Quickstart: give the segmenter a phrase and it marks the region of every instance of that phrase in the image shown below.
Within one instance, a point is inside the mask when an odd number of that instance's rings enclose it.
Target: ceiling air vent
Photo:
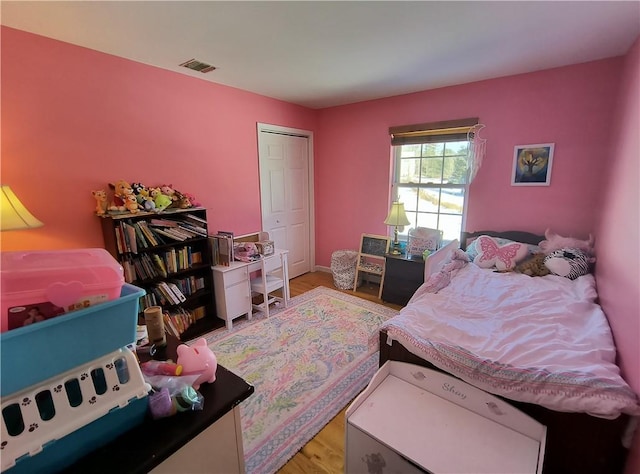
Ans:
[[[199,61],[195,59],[191,59],[187,61],[179,65],[179,66],[188,68],[202,73],[206,73],[212,71],[216,69],[216,67],[206,63]]]

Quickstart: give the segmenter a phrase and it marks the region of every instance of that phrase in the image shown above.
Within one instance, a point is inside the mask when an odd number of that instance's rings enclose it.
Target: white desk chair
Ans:
[[[282,302],[285,308],[288,307],[289,293],[289,287],[287,263],[286,252],[262,258],[260,275],[250,279],[252,296],[262,295],[262,302],[258,304],[252,304],[253,311],[263,311],[266,317],[269,318],[269,307],[271,303]],[[277,296],[272,293],[280,289],[282,296]]]

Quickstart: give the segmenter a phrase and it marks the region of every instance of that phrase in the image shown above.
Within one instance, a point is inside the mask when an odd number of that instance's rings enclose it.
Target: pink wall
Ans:
[[[211,230],[231,229],[240,234],[261,229],[257,140],[257,122],[315,130],[316,111],[258,95],[130,61],[2,26],[2,91],[2,183],[10,185],[24,203],[46,225],[38,230],[2,232],[2,250],[89,247],[103,247],[99,220],[91,214],[96,204],[89,192],[120,179],[143,182],[148,185],[173,184],[176,189],[194,194],[207,207]]]
[[[615,157],[608,181],[607,192],[603,197],[603,213],[597,231],[596,247],[598,258],[596,273],[601,304],[610,322],[618,351],[619,363],[624,376],[636,392],[640,393],[640,250],[636,243],[640,241],[640,216],[638,208],[640,201],[639,181],[640,175],[640,36],[626,57],[621,77],[621,88],[616,107],[611,156]],[[633,450],[627,466],[627,474],[640,473],[640,429],[635,437]]]
[[[601,177],[610,156],[610,124],[613,117],[612,97],[616,95],[623,58],[614,58],[590,63],[456,86],[321,110],[316,145],[316,222],[318,235],[316,260],[319,265],[329,265],[331,254],[335,249],[356,247],[361,232],[386,233],[388,228],[383,223],[388,207],[390,175],[389,126],[472,117],[478,117],[486,127],[481,134],[487,140],[485,161],[470,189],[467,230],[504,229],[510,228],[542,233],[548,226],[560,233],[582,237],[595,232],[595,222],[601,205],[602,193],[593,191],[604,188]],[[512,187],[510,183],[514,145],[555,142],[555,153],[550,187]]]
[[[387,233],[382,222],[387,213],[390,173],[388,126],[478,116],[486,126],[482,136],[488,139],[486,159],[472,187],[467,230],[513,228],[541,232],[548,226],[561,233],[582,237],[592,232],[597,236],[599,290],[618,344],[621,366],[635,390],[640,391],[638,341],[639,317],[638,247],[620,249],[618,241],[638,242],[638,76],[640,47],[637,42],[626,58],[617,58],[316,111],[7,28],[1,27],[2,177],[46,226],[32,231],[13,231],[0,234],[2,250],[87,247],[103,246],[99,222],[92,214],[95,204],[89,192],[121,178],[153,184],[171,183],[178,189],[194,193],[207,209],[212,230],[229,227],[242,234],[260,228],[260,209],[256,123],[261,122],[315,131],[316,260],[319,265],[329,266],[332,250],[355,247],[361,232]],[[510,187],[513,145],[554,141],[556,149],[550,187]],[[640,435],[632,457],[631,472],[640,472]],[[610,168],[609,185],[602,179]]]

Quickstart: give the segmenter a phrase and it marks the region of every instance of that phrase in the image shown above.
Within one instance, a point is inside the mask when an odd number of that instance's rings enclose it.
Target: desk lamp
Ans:
[[[8,185],[0,185],[0,231],[26,229],[39,227],[44,224],[33,216],[21,202]]]
[[[397,255],[401,254],[399,249],[398,234],[398,226],[402,226],[409,225],[410,222],[407,216],[404,208],[404,204],[396,201],[395,200],[392,204],[388,215],[384,222],[387,226],[394,226],[394,235],[393,248],[391,252],[392,254]]]

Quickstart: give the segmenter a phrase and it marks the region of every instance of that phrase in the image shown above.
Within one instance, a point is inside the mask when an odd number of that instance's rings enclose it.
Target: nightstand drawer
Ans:
[[[404,256],[398,255],[385,255],[386,263],[382,300],[386,302],[402,305],[406,305],[410,298],[424,281],[424,259],[408,259]]]

